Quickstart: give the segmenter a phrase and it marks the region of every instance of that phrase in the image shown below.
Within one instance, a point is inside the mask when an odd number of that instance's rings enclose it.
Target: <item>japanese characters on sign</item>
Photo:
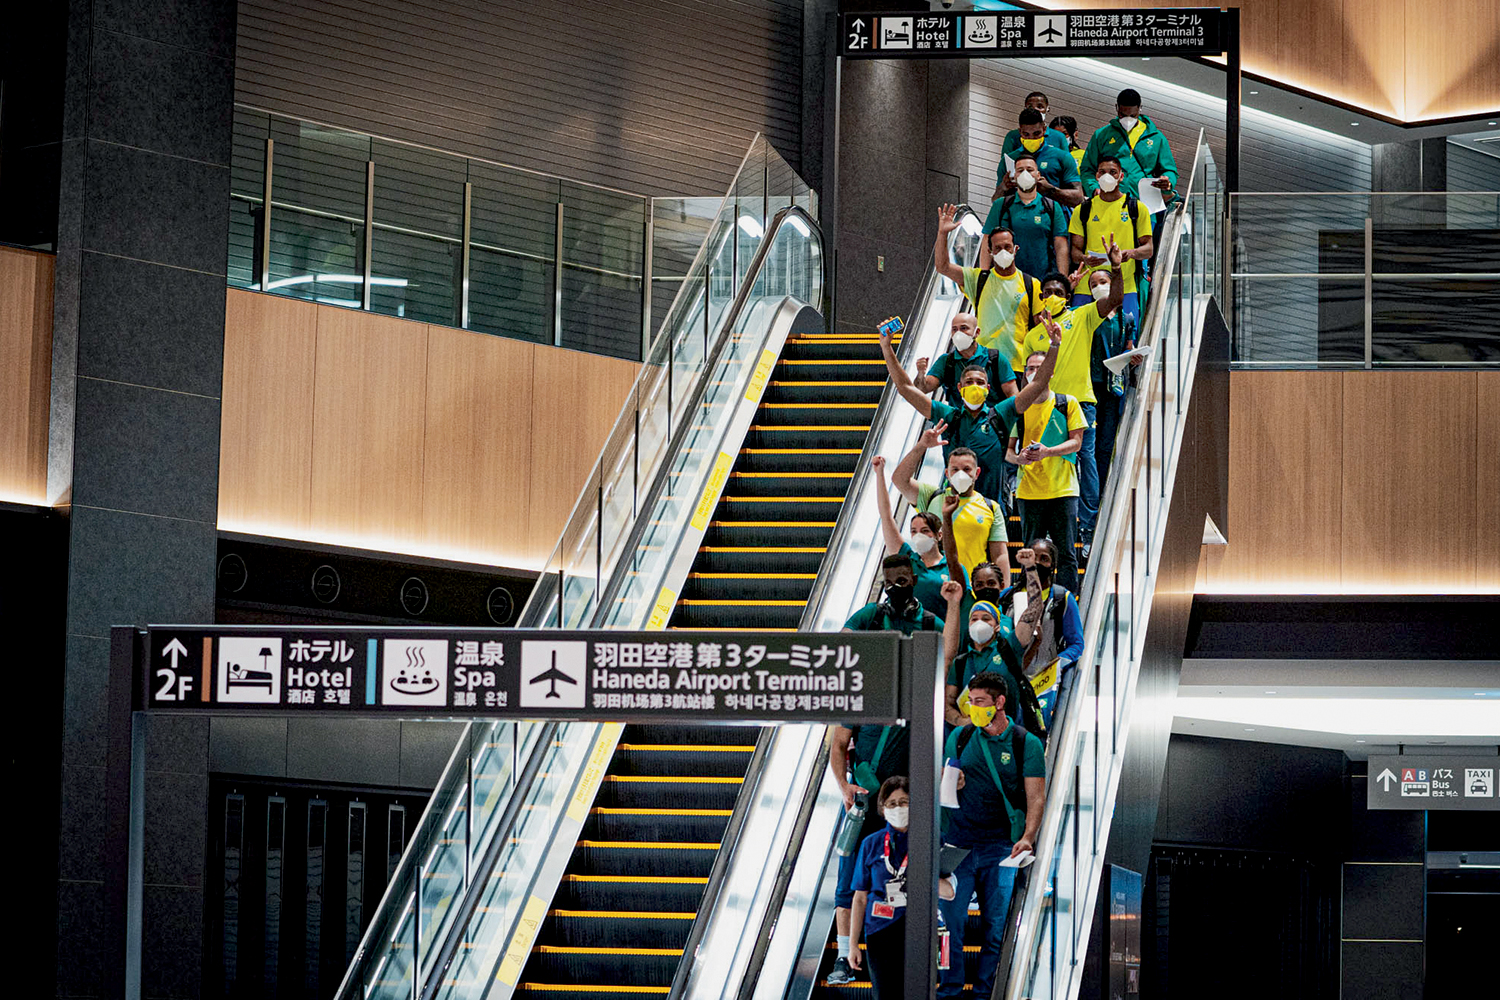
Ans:
[[[1500,798],[1497,794],[1497,772],[1500,768],[1500,758],[1492,754],[1485,756],[1371,756],[1368,761],[1367,807],[1371,809],[1433,810],[1500,810]]]
[[[1220,12],[1216,7],[1187,9],[1123,11],[1117,10],[1050,12],[1043,11],[987,12],[926,11],[909,13],[852,13],[843,15],[842,55],[856,58],[905,58],[1013,56],[1144,55],[1152,54],[1193,55],[1216,54],[1221,51]]]
[[[697,716],[703,721],[893,721],[897,716],[898,637],[891,634],[692,633],[556,632],[549,631],[322,628],[152,627],[148,632],[144,708],[155,710],[360,712],[427,716],[606,719]]]

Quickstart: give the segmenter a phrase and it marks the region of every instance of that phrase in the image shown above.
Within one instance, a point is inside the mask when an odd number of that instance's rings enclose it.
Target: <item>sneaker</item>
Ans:
[[[825,979],[829,985],[845,985],[856,981],[856,976],[845,958],[839,956]]]
[[[1086,562],[1090,559],[1092,546],[1092,542],[1085,542],[1082,547],[1081,554],[1082,560]]]

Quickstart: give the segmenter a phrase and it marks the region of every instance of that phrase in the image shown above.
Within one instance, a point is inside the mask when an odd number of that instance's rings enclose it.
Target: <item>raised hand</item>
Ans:
[[[950,603],[961,601],[963,594],[963,587],[954,580],[948,579],[943,582],[940,588],[940,595],[946,601]]]
[[[1019,550],[1016,555],[1016,559],[1018,564],[1023,567],[1029,567],[1035,564],[1035,553],[1031,548],[1027,547]]]
[[[926,375],[929,363],[929,358],[925,357],[920,357],[915,363],[915,369],[918,376],[921,377]]]
[[[959,228],[959,223],[956,217],[957,206],[946,203],[940,207],[938,214],[938,233],[945,235]]]
[[[887,463],[884,456],[876,455],[871,460],[871,467],[878,473],[883,474]]]
[[[945,446],[949,443],[942,436],[947,427],[947,423],[941,421],[924,431],[919,439],[919,443],[923,448],[928,449],[939,446]]]
[[[941,509],[943,517],[947,520],[951,520],[952,516],[956,513],[960,506],[962,499],[959,495],[944,492],[943,496]]]
[[[1106,252],[1110,262],[1115,267],[1120,266],[1125,257],[1125,252],[1116,242],[1112,233],[1108,237]]]

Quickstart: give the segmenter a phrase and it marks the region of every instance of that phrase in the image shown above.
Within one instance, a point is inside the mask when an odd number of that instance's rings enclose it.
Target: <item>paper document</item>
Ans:
[[[959,808],[958,791],[958,777],[962,773],[961,768],[950,759],[945,764],[942,776],[940,794],[940,802],[943,807],[950,808]]]
[[[1147,345],[1104,359],[1103,364],[1112,374],[1121,374],[1130,363],[1133,358],[1141,358],[1143,362],[1149,357],[1152,347]]]
[[[1014,857],[1009,857],[999,862],[999,867],[1007,867],[1020,868],[1025,867],[1034,862],[1035,858],[1034,854],[1030,851],[1025,851]]]
[[[1165,209],[1164,192],[1154,186],[1154,181],[1158,178],[1148,177],[1143,177],[1138,184],[1138,201],[1149,213],[1154,214],[1161,212]]]
[[[1006,174],[1013,178],[1015,174],[1015,161],[1009,154],[1003,154],[1003,158]]]

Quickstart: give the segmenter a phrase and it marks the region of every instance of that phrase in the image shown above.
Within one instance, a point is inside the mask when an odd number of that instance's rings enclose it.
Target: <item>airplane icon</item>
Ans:
[[[1039,39],[1045,39],[1047,44],[1059,44],[1054,40],[1063,37],[1063,32],[1059,31],[1053,22],[1048,22],[1047,27],[1038,34]]]
[[[557,688],[558,681],[575,685],[579,682],[565,673],[557,667],[557,650],[552,650],[551,655],[551,666],[546,670],[530,680],[528,684],[536,684],[544,682],[550,682],[550,687],[544,698],[557,699],[562,697]]]

